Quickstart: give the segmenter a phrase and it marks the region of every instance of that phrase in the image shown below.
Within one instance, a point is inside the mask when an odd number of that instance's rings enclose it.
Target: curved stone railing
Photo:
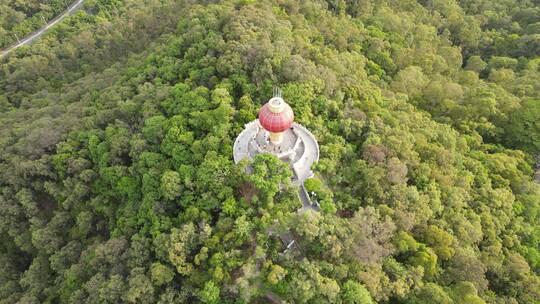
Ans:
[[[319,147],[318,143],[315,139],[315,136],[306,128],[303,125],[299,124],[296,123],[295,126],[299,128],[308,134],[310,139],[315,146],[316,148],[316,157],[315,161],[318,161],[319,159]]]
[[[233,158],[236,164],[237,163],[244,158],[249,156],[249,146],[250,138],[252,134],[253,125],[257,124],[254,129],[258,131],[259,125],[258,119],[245,124],[245,127],[236,139],[233,146]],[[246,144],[240,144],[245,140]]]

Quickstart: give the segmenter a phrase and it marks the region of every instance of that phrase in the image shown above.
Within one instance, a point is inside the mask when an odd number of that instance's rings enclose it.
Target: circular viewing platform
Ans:
[[[269,153],[274,155],[290,165],[295,175],[295,182],[302,182],[306,179],[312,177],[311,165],[319,160],[319,148],[314,136],[306,128],[301,125],[296,123],[292,123],[291,127],[284,131],[282,140],[278,145],[271,142],[269,132],[262,127],[258,119],[247,124],[235,141],[233,149],[233,157],[236,164],[245,158],[253,159],[256,154],[265,153]]]

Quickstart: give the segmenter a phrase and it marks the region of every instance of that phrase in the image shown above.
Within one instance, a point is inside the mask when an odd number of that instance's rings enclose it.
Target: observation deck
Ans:
[[[283,161],[289,164],[295,176],[293,182],[302,184],[304,180],[313,176],[311,165],[319,160],[319,148],[314,136],[306,128],[299,124],[293,122],[290,128],[283,131],[281,143],[277,144],[273,143],[270,139],[270,132],[264,129],[258,119],[245,125],[245,129],[239,135],[235,141],[233,149],[233,157],[236,164],[245,158],[253,159],[257,153],[269,153],[274,155]]]

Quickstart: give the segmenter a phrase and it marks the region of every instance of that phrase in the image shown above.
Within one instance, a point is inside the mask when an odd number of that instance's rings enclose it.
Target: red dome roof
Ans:
[[[281,112],[275,112],[275,105],[274,107],[274,111],[272,111],[272,105],[270,104],[273,100],[269,102],[262,106],[259,112],[259,121],[263,128],[268,131],[275,133],[283,132],[292,126],[292,123],[294,119],[294,114],[291,107],[280,99],[278,102]]]

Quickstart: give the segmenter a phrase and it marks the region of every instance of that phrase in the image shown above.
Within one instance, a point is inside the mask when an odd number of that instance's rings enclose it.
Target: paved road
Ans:
[[[66,17],[70,15],[76,10],[83,4],[85,0],[77,0],[66,9],[63,13],[59,15],[49,22],[43,27],[34,32],[18,42],[17,44],[11,46],[4,50],[0,51],[0,59],[4,57],[11,52],[18,48],[22,46],[30,43],[44,34],[52,27],[61,21]]]

